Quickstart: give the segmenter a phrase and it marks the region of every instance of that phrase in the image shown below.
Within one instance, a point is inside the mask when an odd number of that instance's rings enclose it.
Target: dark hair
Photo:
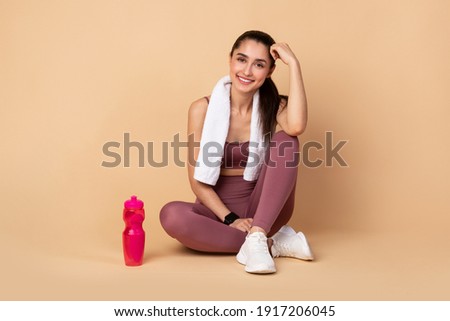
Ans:
[[[276,117],[281,100],[283,98],[287,100],[287,96],[280,96],[277,87],[273,81],[269,76],[264,82],[259,90],[260,98],[260,119],[262,131],[265,136],[272,134],[275,128]],[[230,56],[231,57],[234,51],[239,48],[243,41],[248,40],[252,40],[265,45],[268,49],[276,42],[271,36],[264,32],[255,30],[251,30],[245,32],[237,38],[231,49]],[[270,67],[275,66],[275,61],[269,51]]]

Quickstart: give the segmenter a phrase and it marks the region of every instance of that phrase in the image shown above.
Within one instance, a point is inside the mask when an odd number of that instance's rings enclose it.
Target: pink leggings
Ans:
[[[258,226],[269,232],[268,237],[274,234],[289,221],[293,212],[295,197],[295,189],[299,156],[299,145],[297,137],[288,136],[283,130],[273,135],[267,157],[257,181],[250,182],[244,180],[242,176],[220,176],[218,182],[213,188],[224,203],[230,210],[243,218],[253,218],[253,226]],[[208,208],[196,200],[195,203],[176,201],[168,203],[161,209],[160,216],[161,223],[166,232],[187,247],[196,250],[206,252],[231,253],[237,253],[245,240],[246,233],[222,223],[216,215]]]

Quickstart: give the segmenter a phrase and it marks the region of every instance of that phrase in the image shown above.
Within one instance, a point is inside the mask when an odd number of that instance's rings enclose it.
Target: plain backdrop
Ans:
[[[365,1],[335,0],[223,1],[150,1],[86,0],[50,1],[0,0],[0,251],[0,299],[7,300],[450,300],[450,264],[449,139],[450,75],[450,2],[430,0]],[[186,167],[175,164],[173,148],[164,151],[164,142],[171,143],[176,135],[186,140],[187,111],[191,102],[210,93],[217,80],[228,72],[228,55],[235,38],[248,29],[260,29],[291,46],[301,63],[309,105],[308,130],[299,137],[302,145],[315,141],[326,147],[326,132],[332,132],[331,147],[346,141],[339,153],[348,166],[334,162],[313,168],[300,164],[295,212],[290,225],[306,233],[317,259],[313,263],[283,258],[276,260],[278,273],[268,276],[247,275],[231,255],[209,255],[187,250],[163,232],[158,217],[161,206],[172,200],[194,200],[187,179]],[[144,265],[136,268],[124,267],[121,244],[123,202],[133,194],[145,201],[147,240]],[[143,144],[155,161],[168,160],[167,166],[139,166],[137,148],[131,148],[130,166],[104,167],[102,163],[114,160],[102,151],[106,142],[118,142],[122,148],[126,132],[131,140]],[[288,68],[279,62],[273,77],[281,93],[288,94]],[[325,149],[310,149],[309,160],[325,160]],[[180,148],[180,159],[186,160],[186,149]],[[114,150],[124,156],[120,147]]]

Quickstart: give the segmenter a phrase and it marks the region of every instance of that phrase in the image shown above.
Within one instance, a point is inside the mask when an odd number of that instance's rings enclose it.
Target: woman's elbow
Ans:
[[[207,185],[199,181],[192,177],[190,177],[190,181],[189,179],[191,189],[194,194],[198,197],[205,189],[205,188]]]
[[[294,126],[290,126],[283,131],[287,132],[285,133],[291,136],[298,136],[302,134],[305,130],[306,129],[306,125],[296,125]]]
[[[190,177],[189,180],[190,185],[191,189],[194,194],[197,194],[198,187],[198,183],[199,183],[197,180],[192,177]]]

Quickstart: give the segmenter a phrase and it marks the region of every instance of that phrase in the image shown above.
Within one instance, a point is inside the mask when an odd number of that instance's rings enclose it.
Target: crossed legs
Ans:
[[[223,176],[219,179],[230,183],[217,184],[215,188],[218,195],[227,199],[228,207],[242,217],[253,217],[253,226],[263,229],[270,236],[274,234],[284,225],[288,222],[292,215],[294,206],[298,159],[298,139],[280,131],[273,135],[265,163],[262,168],[257,182],[253,189],[248,189],[250,183],[245,181],[240,177],[231,177]],[[217,218],[211,210],[198,202],[194,203],[175,201],[167,204],[161,209],[160,216],[161,224],[168,234],[189,248],[200,251],[226,253],[237,253],[244,242],[246,237],[246,233],[224,224]],[[233,199],[227,196],[236,193],[242,186],[242,190],[251,190],[245,195],[239,195]]]

